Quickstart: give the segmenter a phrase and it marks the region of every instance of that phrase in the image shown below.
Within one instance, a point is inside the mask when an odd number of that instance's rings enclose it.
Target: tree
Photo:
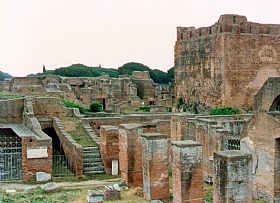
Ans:
[[[1,70],[0,73],[0,81],[2,81],[7,78],[11,78],[12,76],[10,74],[2,72]]]
[[[120,75],[129,74],[127,75],[132,75],[132,72],[135,71],[149,71],[150,69],[149,67],[143,64],[134,62],[129,62],[131,63],[127,63],[118,68],[118,71]]]

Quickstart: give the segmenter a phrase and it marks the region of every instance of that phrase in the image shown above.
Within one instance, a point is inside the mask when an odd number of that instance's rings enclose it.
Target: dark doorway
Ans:
[[[52,138],[52,142],[53,154],[56,155],[64,155],[64,151],[58,136],[54,128],[52,127],[48,128],[43,129],[43,133],[44,131],[48,136]]]
[[[270,111],[280,111],[280,95],[278,95],[273,102],[269,110]]]
[[[52,175],[55,176],[73,176],[72,169],[64,152],[62,145],[58,136],[54,128],[52,127],[49,128],[43,129],[43,130],[48,136],[52,138],[53,156],[52,158],[53,162],[53,170]]]

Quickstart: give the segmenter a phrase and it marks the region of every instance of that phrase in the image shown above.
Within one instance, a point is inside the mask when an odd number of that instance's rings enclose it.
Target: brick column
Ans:
[[[172,148],[173,156],[172,161],[173,197],[173,203],[203,203],[203,180],[202,157],[202,146],[200,143],[193,141],[189,140],[187,141],[172,141]]]
[[[162,134],[158,133],[150,133],[142,135],[142,149],[143,183],[143,188],[144,196],[148,201],[155,200],[165,200],[169,198],[168,165],[168,148],[166,136]]]
[[[114,126],[110,126],[106,125],[107,126],[100,126],[100,137],[101,139],[100,144],[100,148],[102,160],[103,161],[104,167],[106,174],[112,174],[112,161],[115,160],[119,160],[119,131],[118,127]]]
[[[213,202],[218,203],[230,202],[243,203],[252,203],[252,174],[251,176],[252,168],[252,155],[239,151],[232,150],[234,151],[223,151],[214,154],[214,158],[215,172],[213,183],[214,189],[213,194],[214,192]]]
[[[142,187],[143,183],[142,172],[142,153],[141,140],[141,136],[143,133],[143,129],[141,124],[121,124],[119,130],[119,157],[120,165],[121,177],[129,187]]]

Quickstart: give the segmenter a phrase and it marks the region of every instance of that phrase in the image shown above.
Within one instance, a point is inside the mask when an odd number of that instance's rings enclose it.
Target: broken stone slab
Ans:
[[[116,190],[115,191],[114,186],[108,186],[110,187],[105,187],[104,198],[104,200],[112,201],[116,200],[120,200],[121,198],[120,190]]]
[[[152,200],[151,203],[165,203],[163,201],[159,200]]]
[[[28,186],[24,188],[24,193],[27,193],[33,191],[35,188],[36,187]]]
[[[103,193],[96,191],[92,190],[88,190],[90,191],[87,191],[86,198],[88,203],[102,203],[103,201]]]
[[[16,194],[16,190],[14,189],[8,189],[4,192],[8,195],[12,195]]]
[[[48,183],[40,187],[47,193],[59,192],[61,188],[58,184],[57,186],[57,183],[54,182]]]
[[[43,172],[36,172],[36,181],[41,182],[43,182],[51,180],[51,174],[50,174]]]

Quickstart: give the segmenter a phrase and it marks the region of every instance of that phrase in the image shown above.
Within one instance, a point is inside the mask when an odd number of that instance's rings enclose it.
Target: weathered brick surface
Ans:
[[[54,118],[53,121],[53,127],[58,136],[62,146],[65,154],[72,170],[76,175],[81,176],[83,175],[83,150],[82,146],[75,142],[70,135],[66,132],[62,123],[58,118]]]
[[[143,134],[143,130],[142,125],[138,124],[123,124],[119,126],[119,161],[120,165],[121,177],[129,187],[142,187],[143,183],[142,170],[142,156],[141,135]]]
[[[51,174],[52,172],[52,141],[50,140],[46,140],[40,141],[33,137],[26,137],[22,138],[22,160],[23,180],[26,181],[31,180],[35,178],[36,172],[45,172]],[[48,158],[27,159],[27,148],[30,147],[40,147],[42,146],[47,146],[48,156]]]
[[[279,113],[267,113],[262,111],[254,114],[254,115],[249,122],[242,132],[241,137],[241,150],[252,154],[253,156],[252,168],[253,168],[252,174],[254,174],[253,179],[253,194],[255,198],[262,198],[267,200],[270,202],[276,201],[275,202],[279,201],[280,197],[280,188],[279,175],[280,167],[279,163],[280,151],[280,139],[279,141],[280,130]]]
[[[24,106],[24,99],[15,99],[13,100],[1,100],[0,103],[0,123],[21,123],[22,121],[22,117]]]
[[[196,203],[203,203],[203,180],[202,157],[202,146],[198,142],[192,141],[172,141],[172,150],[173,154],[172,163],[172,170],[173,202],[176,203],[185,203],[189,202]]]
[[[279,76],[280,52],[280,25],[262,24],[248,22],[245,16],[231,15],[222,15],[217,23],[209,27],[195,29],[194,27],[181,27],[177,28],[177,39],[175,47],[175,71],[176,91],[175,95],[178,97],[183,97],[187,100],[193,102],[200,102],[209,105],[225,105],[248,108],[252,108],[254,104],[254,97],[268,77]]]
[[[213,202],[218,203],[230,202],[234,202],[251,203],[252,201],[252,178],[251,174],[252,168],[252,155],[239,151],[231,150],[233,151],[224,151],[214,154],[215,172],[214,181],[213,188],[214,186],[213,193]]]
[[[151,133],[147,134],[142,134],[142,154],[143,176],[143,188],[144,196],[148,201],[153,200],[164,200],[168,199],[169,195],[168,169],[168,148],[166,136],[162,134],[158,133]]]
[[[118,127],[114,126],[101,126],[100,129],[100,139],[101,137],[100,146],[101,156],[103,161],[104,167],[106,174],[112,174],[112,160],[119,160],[119,131]]]

